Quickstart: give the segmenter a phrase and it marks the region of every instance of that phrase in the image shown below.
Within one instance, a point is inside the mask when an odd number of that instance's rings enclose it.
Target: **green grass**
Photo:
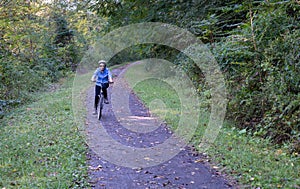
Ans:
[[[296,188],[300,186],[300,162],[299,155],[296,153],[290,154],[288,149],[284,146],[279,147],[273,144],[268,140],[252,136],[243,130],[239,130],[234,127],[230,128],[227,124],[222,130],[214,144],[209,150],[208,152],[215,161],[219,162],[216,166],[220,167],[227,173],[231,175],[236,179],[249,188]]]
[[[177,96],[175,91],[167,84],[155,79],[151,79],[140,82],[135,88],[134,87],[135,93],[139,95],[137,96],[143,97],[143,102],[145,102],[145,105],[150,108],[151,113],[157,115],[163,115],[168,123],[174,123],[171,128],[175,129],[177,128],[180,114],[180,103],[178,103],[179,99],[179,97]],[[165,107],[161,107],[159,106],[159,102],[155,103],[155,99],[159,99],[163,101]]]
[[[88,187],[87,179],[86,154],[87,147],[86,145],[84,129],[86,110],[85,104],[86,90],[94,85],[90,80],[94,70],[88,73],[70,78],[60,83],[60,88],[54,91],[39,93],[33,95],[30,102],[13,110],[1,120],[0,129],[0,188],[84,188]],[[112,69],[129,64],[126,63],[110,67]]]
[[[300,188],[300,162],[299,155],[295,153],[289,155],[287,147],[283,146],[279,147],[267,140],[252,136],[244,130],[235,129],[234,124],[226,121],[214,143],[210,147],[207,152],[212,162],[218,162],[210,164],[215,168],[224,173],[227,173],[232,178],[238,181],[241,188]],[[140,76],[150,73],[145,71],[143,65],[136,65],[128,69],[125,77],[134,91],[150,110],[162,118],[174,129],[178,124],[180,108],[180,102],[177,93],[164,83],[156,79],[151,79],[145,80],[133,86],[132,84],[136,82]],[[195,134],[190,143],[197,148],[205,130],[205,125],[208,121],[208,117],[209,111],[201,117]],[[151,108],[152,100],[159,98],[164,102],[165,106],[156,106]]]
[[[71,79],[59,89],[53,92],[39,94],[36,102],[20,107],[14,110],[1,121],[0,132],[0,188],[77,188],[86,186],[87,169],[86,166],[86,148],[83,137],[78,130],[78,126],[74,120],[72,108],[72,100]]]

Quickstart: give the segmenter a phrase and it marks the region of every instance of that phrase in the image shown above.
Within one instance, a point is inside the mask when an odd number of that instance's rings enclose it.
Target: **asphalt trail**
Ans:
[[[129,168],[116,165],[104,159],[91,148],[87,154],[89,167],[90,184],[96,189],[154,189],[158,188],[199,189],[212,189],[233,188],[233,186],[220,174],[208,166],[203,155],[197,154],[191,147],[187,146],[177,155],[171,159],[156,166],[144,168]],[[147,148],[161,143],[173,134],[163,123],[154,131],[147,133],[141,133],[133,132],[123,127],[118,121],[114,115],[111,104],[105,105],[103,115],[102,126],[100,124],[95,115],[92,115],[94,95],[94,87],[88,91],[86,100],[87,110],[87,135],[94,134],[97,127],[104,127],[107,133],[115,140],[123,145],[141,148]],[[148,111],[137,97],[131,92],[129,104],[131,113],[136,116],[145,117],[150,116]],[[101,133],[93,136],[99,137],[99,139],[91,142],[90,144],[102,148]],[[124,67],[113,70],[113,74],[118,75]],[[113,156],[120,156],[120,154],[110,154]],[[109,96],[112,90],[109,89]]]

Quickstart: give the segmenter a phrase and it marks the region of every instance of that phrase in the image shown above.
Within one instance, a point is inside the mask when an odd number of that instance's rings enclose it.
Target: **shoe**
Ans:
[[[95,109],[93,113],[93,115],[96,115],[97,113],[97,109]]]
[[[106,104],[110,104],[109,103],[108,99],[104,99],[104,103]]]

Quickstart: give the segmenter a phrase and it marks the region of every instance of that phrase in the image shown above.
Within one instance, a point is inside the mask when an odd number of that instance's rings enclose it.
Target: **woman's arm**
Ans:
[[[95,82],[97,77],[98,69],[94,72],[94,73],[91,79],[92,82]]]
[[[91,79],[92,82],[95,82],[96,80],[96,76],[94,74]]]
[[[110,71],[108,69],[108,79],[109,83],[113,83],[112,75]]]

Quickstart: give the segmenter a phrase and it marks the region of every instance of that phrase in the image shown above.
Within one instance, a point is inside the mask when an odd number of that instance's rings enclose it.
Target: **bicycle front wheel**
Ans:
[[[102,95],[101,94],[99,105],[98,119],[99,120],[100,120],[102,116],[102,112],[104,101],[104,99]]]

